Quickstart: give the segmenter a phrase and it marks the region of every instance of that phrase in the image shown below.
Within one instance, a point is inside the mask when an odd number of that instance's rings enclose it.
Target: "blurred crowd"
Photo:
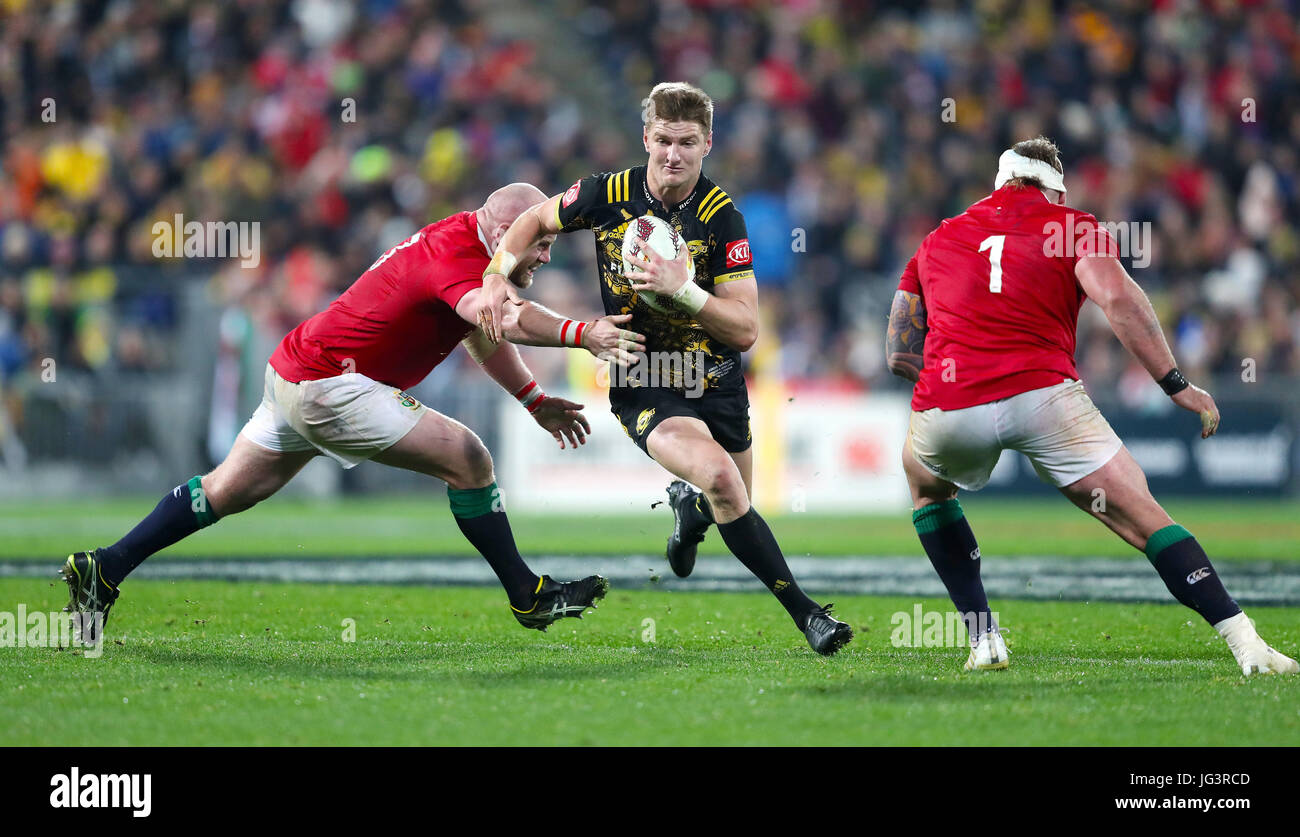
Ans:
[[[0,379],[38,370],[45,356],[91,373],[166,368],[175,346],[176,286],[206,281],[214,307],[241,310],[266,345],[324,306],[385,250],[431,220],[478,205],[496,185],[526,179],[553,195],[583,174],[641,163],[640,100],[657,80],[692,80],[716,99],[715,146],[705,171],[731,193],[746,216],[762,289],[766,347],[755,355],[789,377],[829,379],[848,387],[899,387],[882,365],[883,326],[898,274],[926,232],[991,191],[998,153],[1015,141],[1045,133],[1061,146],[1070,204],[1108,221],[1148,223],[1152,236],[1135,276],[1152,297],[1183,368],[1192,376],[1240,376],[1248,358],[1257,377],[1300,374],[1300,10],[1294,1],[910,3],[712,0],[510,3],[467,0],[88,0],[80,2],[6,0],[0,4]],[[259,266],[156,257],[153,223],[182,217],[261,222]],[[1079,366],[1090,387],[1151,391],[1094,308],[1080,323]],[[590,317],[598,302],[589,237],[576,236],[534,286],[546,301]]]

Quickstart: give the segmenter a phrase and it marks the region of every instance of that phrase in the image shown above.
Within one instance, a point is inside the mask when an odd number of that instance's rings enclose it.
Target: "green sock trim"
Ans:
[[[448,498],[453,515],[458,518],[474,518],[494,512],[494,505],[499,507],[501,500],[498,485],[494,482],[485,487],[473,489],[460,489],[448,488]]]
[[[197,475],[188,480],[187,485],[192,509],[195,515],[199,528],[204,528],[216,522],[219,518],[208,503],[201,485],[201,477]]]
[[[1151,535],[1144,549],[1145,554],[1153,564],[1158,555],[1166,548],[1185,539],[1193,537],[1191,533],[1180,525],[1172,524],[1157,531]]]
[[[914,511],[912,517],[914,526],[918,534],[927,534],[935,532],[963,518],[964,514],[958,500],[954,498],[940,503],[934,503]]]

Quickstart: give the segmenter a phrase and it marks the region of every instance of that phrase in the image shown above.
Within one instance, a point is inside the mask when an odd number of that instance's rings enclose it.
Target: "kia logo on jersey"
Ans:
[[[562,207],[567,208],[578,197],[580,190],[581,180],[578,180],[566,191],[562,199]]]
[[[727,245],[725,265],[727,269],[750,262],[750,250],[748,238],[732,242]]]

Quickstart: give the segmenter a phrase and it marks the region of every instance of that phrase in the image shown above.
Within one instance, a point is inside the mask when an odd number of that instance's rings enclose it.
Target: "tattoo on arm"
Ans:
[[[887,364],[893,373],[914,382],[918,380],[923,363],[924,343],[928,330],[926,310],[921,295],[899,290],[895,294],[890,312],[886,343]]]

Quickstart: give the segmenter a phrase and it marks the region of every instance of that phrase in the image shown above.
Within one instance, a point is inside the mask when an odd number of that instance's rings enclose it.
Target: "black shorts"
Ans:
[[[729,453],[740,453],[751,448],[748,395],[745,387],[730,391],[705,390],[699,398],[689,398],[676,390],[653,387],[611,387],[609,391],[612,412],[619,420],[628,436],[648,455],[646,440],[657,425],[666,418],[680,416],[695,418],[705,422],[714,439]]]

